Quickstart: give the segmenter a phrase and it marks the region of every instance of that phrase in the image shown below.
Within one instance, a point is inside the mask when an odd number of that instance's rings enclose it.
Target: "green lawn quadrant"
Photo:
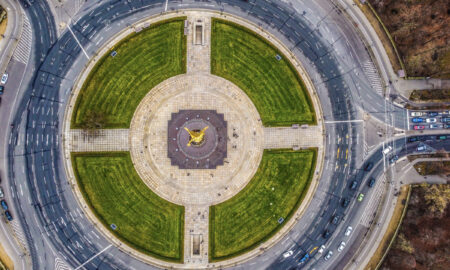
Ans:
[[[119,239],[142,253],[164,260],[174,262],[183,262],[184,238],[184,206],[174,204],[163,199],[149,189],[140,178],[134,168],[129,152],[90,152],[88,153],[72,153],[72,163],[79,186],[85,200],[100,221]],[[112,230],[110,224],[115,224],[118,229]]]
[[[271,237],[285,224],[298,208],[307,192],[314,172],[317,152],[315,148],[301,151],[283,150],[264,150],[262,160],[256,173],[247,186],[235,196],[224,202],[210,207],[209,230],[209,254],[211,261],[218,261],[227,259],[237,256],[254,248]],[[281,225],[277,221],[281,217],[285,219]]]
[[[315,124],[316,122],[314,110],[308,92],[297,71],[281,52],[259,35],[244,27],[230,22],[218,19],[212,19],[211,48],[211,73],[229,80],[243,90],[253,102],[258,111],[264,126],[286,126],[297,123]],[[281,60],[276,59],[277,55],[281,56]]]
[[[142,98],[156,85],[169,78],[186,72],[186,36],[184,36],[184,24],[185,16],[153,24],[140,32],[131,34],[116,45],[105,55],[98,62],[90,73],[83,85],[77,99],[71,121],[71,128],[81,128],[89,110],[93,110],[106,116],[106,123],[104,128],[129,128],[132,117]],[[109,54],[113,51],[117,51],[117,55],[113,57]]]

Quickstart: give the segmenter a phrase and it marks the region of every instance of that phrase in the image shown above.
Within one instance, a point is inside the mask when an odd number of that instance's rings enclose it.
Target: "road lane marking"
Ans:
[[[358,120],[351,120],[335,121],[325,121],[325,124],[343,123],[349,123],[358,122],[362,122],[365,120],[361,120],[357,119]]]
[[[81,268],[92,260],[99,256],[100,255],[105,251],[111,247],[113,245],[111,244],[105,248],[101,251],[95,255],[93,256],[85,262],[76,268],[74,269],[77,270]]]

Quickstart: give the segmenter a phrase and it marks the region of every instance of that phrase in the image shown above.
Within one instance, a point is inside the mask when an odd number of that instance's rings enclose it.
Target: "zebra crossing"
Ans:
[[[374,217],[374,213],[378,207],[379,204],[383,195],[384,183],[386,179],[384,174],[380,179],[377,179],[376,186],[375,184],[374,190],[370,199],[365,209],[360,221],[360,224],[366,227],[369,227],[371,221]]]
[[[15,50],[13,54],[13,60],[26,64],[27,64],[28,60],[30,56],[32,40],[32,35],[31,26],[29,21],[26,15],[23,16],[24,19],[22,31],[20,39]]]
[[[57,257],[56,256],[55,263],[55,268],[53,269],[58,270],[67,270],[71,269],[64,261]]]
[[[379,95],[383,95],[383,88],[381,80],[377,70],[374,65],[371,61],[365,61],[363,65],[363,69],[368,78],[370,83],[372,87]]]
[[[26,249],[26,239],[24,234],[17,220],[16,219],[9,222],[9,223],[13,231],[14,236],[25,251]]]

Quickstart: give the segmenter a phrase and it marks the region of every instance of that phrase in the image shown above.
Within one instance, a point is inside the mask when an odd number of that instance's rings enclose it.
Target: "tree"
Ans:
[[[102,112],[97,111],[93,110],[89,110],[86,114],[86,121],[84,121],[82,125],[82,129],[89,135],[98,135],[98,130],[102,129],[104,126],[106,122],[106,115]]]

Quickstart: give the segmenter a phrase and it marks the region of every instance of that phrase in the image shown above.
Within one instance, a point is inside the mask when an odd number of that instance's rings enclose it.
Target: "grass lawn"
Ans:
[[[210,251],[209,255],[211,261],[218,261],[231,258],[251,250],[275,234],[297,210],[307,192],[314,172],[316,159],[316,150],[304,150],[300,151],[284,150],[265,150],[259,167],[255,175],[246,187],[231,199],[217,205],[211,206],[209,220],[210,232],[209,230]],[[280,217],[286,220],[281,224],[277,223]]]
[[[183,33],[185,17],[181,17],[154,24],[138,33],[131,34],[109,51],[117,51],[117,56],[112,57],[109,53],[102,57],[93,69],[83,85],[74,108],[71,123],[71,128],[81,128],[89,110],[94,110],[106,116],[106,123],[104,128],[128,128],[135,110],[142,99],[154,86],[169,78],[186,72],[186,38]]]
[[[255,105],[265,126],[285,126],[297,123],[307,123],[312,124],[316,123],[314,110],[306,88],[296,70],[282,53],[262,37],[246,28],[230,22],[217,19],[213,19],[212,24],[211,49],[211,73],[229,80],[238,86],[248,95]],[[275,55],[279,55],[283,58],[278,62]]]
[[[129,152],[111,152],[91,153],[72,153],[72,164],[83,196],[101,222],[116,236],[130,246],[144,253],[166,261],[177,262],[183,262],[184,218],[184,207],[168,202],[151,191],[143,182],[134,168]],[[117,225],[116,231],[110,228],[111,223]]]

